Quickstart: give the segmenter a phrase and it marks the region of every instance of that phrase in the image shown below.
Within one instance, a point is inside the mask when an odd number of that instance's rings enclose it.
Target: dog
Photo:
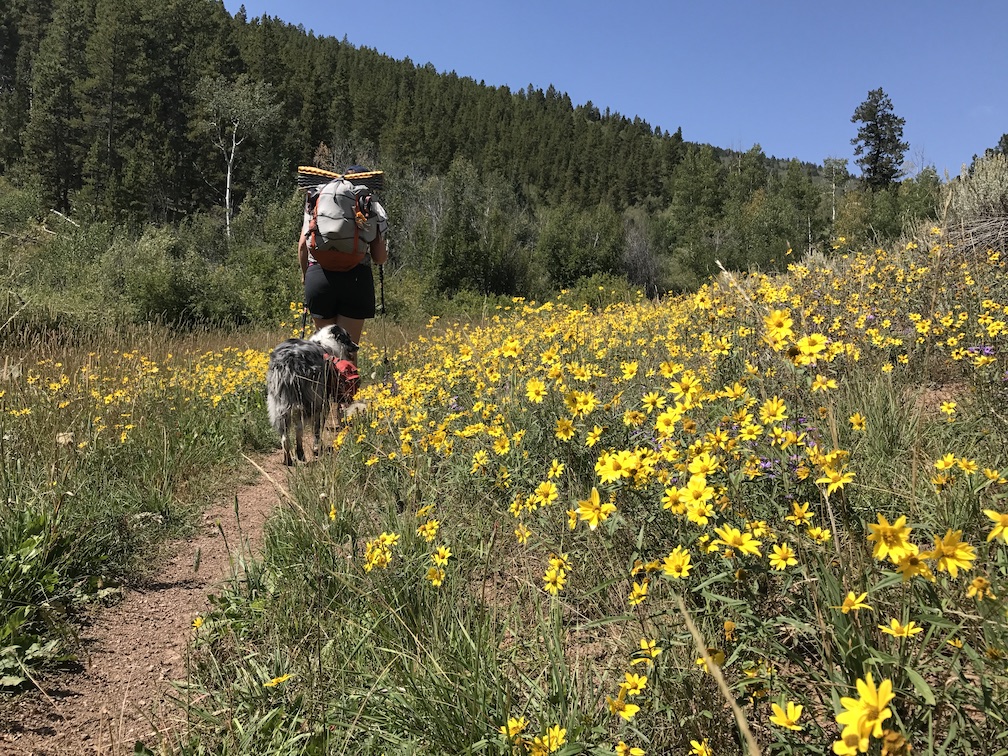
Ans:
[[[333,403],[337,405],[337,422],[341,424],[340,407],[352,401],[359,379],[356,369],[358,347],[345,329],[337,325],[328,325],[315,332],[308,340],[292,338],[276,346],[271,352],[266,376],[267,406],[270,422],[280,436],[285,465],[293,464],[290,442],[291,429],[294,430],[296,456],[299,461],[305,461],[303,433],[306,422],[311,422],[314,435],[313,452],[315,459],[320,455],[322,428]]]

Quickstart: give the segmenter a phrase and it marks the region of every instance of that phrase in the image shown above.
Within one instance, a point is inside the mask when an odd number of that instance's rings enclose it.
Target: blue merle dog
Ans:
[[[341,361],[356,362],[358,348],[345,329],[337,325],[328,325],[315,332],[308,340],[292,338],[276,346],[270,356],[266,379],[268,413],[272,426],[280,436],[286,466],[293,464],[290,443],[290,432],[293,426],[297,459],[304,462],[303,430],[307,421],[312,424],[314,436],[313,453],[316,458],[320,455],[322,428],[334,400],[338,403],[345,392],[340,385],[341,373],[334,366]]]

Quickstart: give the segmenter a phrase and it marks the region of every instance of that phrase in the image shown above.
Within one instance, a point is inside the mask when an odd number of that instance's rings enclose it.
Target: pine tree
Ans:
[[[671,235],[677,246],[688,249],[692,255],[691,264],[699,275],[707,275],[715,271],[714,258],[720,254],[723,241],[723,230],[720,226],[725,199],[725,170],[710,145],[697,146],[691,145],[674,171],[672,183],[672,198],[667,213],[669,218]]]
[[[20,150],[18,139],[21,129],[20,118],[25,112],[17,107],[15,93],[15,75],[18,52],[20,45],[13,5],[4,5],[0,10],[0,172],[18,158]]]
[[[52,14],[53,0],[5,0],[0,8],[0,172],[14,165],[22,155],[24,132],[27,126],[33,104],[33,85],[35,61],[41,41]]]
[[[909,146],[903,139],[904,119],[895,115],[892,102],[883,88],[869,91],[868,98],[856,108],[851,118],[851,123],[861,123],[857,135],[851,142],[855,147],[854,154],[860,157],[855,161],[861,167],[865,181],[872,190],[884,189],[892,185],[899,176],[904,155]]]
[[[84,52],[87,24],[86,4],[78,0],[60,0],[55,10],[53,20],[47,27],[34,62],[33,103],[24,136],[25,148],[31,169],[41,177],[43,196],[56,209],[69,213],[72,192],[80,187],[81,135],[80,108],[72,86],[84,70]]]
[[[727,188],[729,201],[743,203],[749,200],[756,191],[766,186],[768,178],[767,158],[760,145],[756,144],[745,153],[739,153],[734,156],[728,169]]]
[[[788,160],[787,168],[778,180],[778,193],[782,199],[783,219],[778,250],[793,249],[794,253],[811,251],[812,247],[822,236],[825,230],[825,223],[821,207],[821,197],[808,173],[797,159]],[[777,263],[784,262],[782,253],[775,251]]]
[[[230,57],[238,54],[229,40],[231,19],[223,8],[210,3],[197,3],[190,0],[161,0],[144,8],[144,27],[149,30],[145,44],[148,75],[144,130],[150,142],[154,180],[147,188],[148,216],[162,222],[188,216],[196,209],[213,201],[201,174],[209,175],[214,172],[206,163],[207,151],[201,150],[197,132],[198,117],[197,86],[202,77],[231,68]]]
[[[146,173],[150,163],[148,136],[144,128],[145,90],[150,84],[144,73],[146,54],[144,48],[145,29],[140,15],[140,0],[96,0],[93,29],[86,45],[87,77],[80,82],[83,122],[88,148],[83,167],[85,192],[96,213],[112,218],[120,217],[139,198],[153,177]]]

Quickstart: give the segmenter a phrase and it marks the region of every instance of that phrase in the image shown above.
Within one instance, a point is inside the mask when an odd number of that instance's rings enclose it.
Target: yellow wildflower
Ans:
[[[771,704],[773,713],[770,719],[771,723],[783,728],[795,731],[799,731],[804,728],[797,723],[803,713],[803,706],[792,701],[788,701],[786,705],[786,709],[775,703]]]
[[[935,548],[930,554],[936,561],[938,571],[948,571],[952,578],[956,579],[959,569],[969,570],[976,556],[974,547],[966,543],[959,541],[963,531],[956,531],[948,530],[944,538],[934,537]]]
[[[774,544],[772,548],[773,553],[769,558],[770,565],[775,569],[783,571],[786,567],[798,564],[794,550],[786,543],[778,545]]]
[[[286,681],[292,677],[292,673],[288,673],[278,676],[267,682],[263,683],[264,687],[275,687],[280,684]]]
[[[649,581],[646,579],[641,582],[633,582],[631,594],[628,598],[628,604],[631,606],[637,606],[643,602],[647,596]]]
[[[532,377],[526,382],[526,397],[531,401],[535,403],[542,403],[546,395],[546,388],[545,383],[537,378]]]
[[[853,480],[855,475],[850,471],[846,471],[842,467],[838,470],[830,466],[826,466],[823,470],[823,475],[815,481],[818,484],[827,484],[827,494],[831,494]]]
[[[744,554],[749,554],[755,556],[762,556],[759,548],[761,541],[755,540],[750,532],[743,533],[734,527],[726,525],[720,528],[715,528],[714,532],[720,537],[714,543],[723,545],[731,549],[736,549]]]
[[[978,575],[971,583],[967,591],[967,597],[974,597],[979,601],[983,600],[985,595],[989,595],[992,600],[997,598],[991,589],[991,583],[984,577]]]
[[[891,526],[888,520],[880,513],[877,513],[877,523],[867,525],[871,533],[867,538],[868,542],[873,542],[873,557],[881,561],[887,558],[894,564],[898,564],[903,557],[918,552],[917,547],[907,540],[912,529],[905,525],[906,517],[901,515]]]
[[[627,697],[632,697],[641,694],[646,686],[648,677],[635,674],[637,673],[627,672],[625,676],[624,682],[621,683],[621,688],[625,689]]]
[[[854,592],[848,592],[847,596],[844,601],[841,607],[832,607],[839,608],[844,615],[852,611],[856,612],[862,609],[866,609],[873,610],[866,602],[867,596],[866,592],[856,596]]]
[[[879,629],[885,634],[889,634],[895,637],[910,637],[923,631],[922,627],[916,625],[914,621],[909,621],[906,625],[902,625],[896,618],[891,618],[889,626],[879,625]]]
[[[564,588],[566,577],[565,570],[551,566],[545,573],[543,577],[544,585],[544,590],[555,596]]]
[[[878,738],[882,736],[882,723],[891,717],[892,713],[888,706],[894,697],[891,680],[883,680],[877,689],[869,671],[863,680],[859,679],[855,682],[859,698],[841,697],[841,704],[845,709],[835,717],[837,723],[844,726],[843,742],[847,742],[851,732],[855,735],[861,752],[867,751],[867,746],[862,750],[859,744],[870,736]],[[834,747],[835,753],[845,753],[848,751],[837,751]]]
[[[597,488],[593,487],[589,495],[588,499],[578,501],[579,506],[578,511],[581,520],[587,522],[591,530],[596,529],[600,523],[606,520],[612,513],[616,511],[616,506],[609,501],[602,503]]]
[[[509,718],[507,724],[500,726],[499,730],[504,737],[511,739],[523,732],[527,726],[529,721],[523,716],[518,718]]]
[[[615,747],[615,756],[645,756],[645,752],[642,748],[628,746],[622,739]]]
[[[664,560],[662,566],[664,574],[677,579],[681,579],[687,577],[691,568],[691,557],[689,551],[678,545]]]
[[[995,523],[994,527],[988,535],[986,540],[989,542],[1000,537],[1003,542],[1008,543],[1008,513],[1001,513],[991,509],[989,510],[984,510],[984,514]]]
[[[634,665],[642,663],[652,663],[653,659],[662,653],[662,649],[657,646],[657,639],[653,639],[641,638],[639,646],[639,655],[631,660],[629,664]]]

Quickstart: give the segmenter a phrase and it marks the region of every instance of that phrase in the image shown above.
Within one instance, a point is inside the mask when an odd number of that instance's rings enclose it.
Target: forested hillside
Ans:
[[[822,167],[765,155],[758,144],[742,154],[684,139],[680,129],[672,132],[589,103],[577,106],[545,81],[514,91],[386,55],[272,19],[230,15],[219,0],[12,0],[0,8],[0,222],[10,230],[34,222],[64,223],[64,231],[88,237],[74,246],[79,263],[100,265],[91,272],[99,284],[128,256],[123,250],[145,246],[161,276],[127,297],[131,313],[243,320],[274,316],[296,289],[290,257],[298,222],[296,165],[314,163],[331,169],[362,162],[387,171],[385,200],[392,214],[392,271],[404,271],[434,293],[542,295],[591,275],[622,277],[652,293],[693,288],[721,263],[730,267],[778,268],[808,250],[828,250],[837,238],[896,237],[911,218],[934,216],[940,183],[933,169],[871,191],[848,173],[846,160],[825,160]],[[46,285],[45,271],[36,271],[13,285]],[[250,290],[230,302],[238,283]]]

